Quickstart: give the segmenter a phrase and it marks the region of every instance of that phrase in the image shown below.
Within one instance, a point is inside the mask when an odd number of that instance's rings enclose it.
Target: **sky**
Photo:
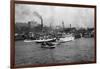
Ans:
[[[70,23],[72,27],[83,27],[85,28],[90,27],[94,27],[94,8],[84,8],[80,7],[82,8],[78,7],[69,7],[65,6],[67,7],[58,6],[54,6],[38,5],[34,5],[30,4],[32,5],[26,4],[15,4],[15,23],[21,22],[22,23],[28,23],[28,21],[35,21],[40,24],[41,22],[40,18],[33,12],[37,12],[39,16],[41,16],[43,20],[43,25],[50,26],[50,25],[54,27],[58,26],[62,26],[62,22],[64,22],[64,26],[66,27],[70,27]]]

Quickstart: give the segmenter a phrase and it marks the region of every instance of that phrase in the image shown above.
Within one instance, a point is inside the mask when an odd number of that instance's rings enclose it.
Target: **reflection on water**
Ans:
[[[71,63],[75,62],[90,61],[94,61],[94,39],[92,38],[80,38],[82,39],[77,39],[73,41],[64,43],[60,43],[62,44],[56,46],[56,48],[52,49],[48,49],[42,48],[41,49],[40,44],[32,43],[34,42],[26,43],[22,41],[17,41],[15,42],[16,46],[15,45],[16,55],[15,53],[16,57],[16,65],[31,64],[42,64],[57,63]]]

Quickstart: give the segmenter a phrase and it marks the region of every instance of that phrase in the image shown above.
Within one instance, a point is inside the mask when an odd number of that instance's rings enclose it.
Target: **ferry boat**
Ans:
[[[50,39],[44,39],[34,40],[34,42],[39,43],[48,42],[52,42],[56,41],[56,38],[50,38],[52,39],[48,38]]]
[[[24,42],[34,42],[38,43],[49,42],[55,42],[56,40],[56,38],[50,38],[52,39],[48,38],[50,39],[43,39],[31,40],[24,40]]]
[[[71,34],[64,34],[60,39],[59,37],[59,42],[65,42],[72,41],[76,38]]]

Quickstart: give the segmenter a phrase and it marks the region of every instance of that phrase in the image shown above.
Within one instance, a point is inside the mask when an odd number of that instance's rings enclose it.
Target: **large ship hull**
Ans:
[[[42,39],[36,40],[24,40],[24,42],[34,42],[38,43],[49,42],[55,42],[56,40],[56,38],[52,38],[54,39],[46,39],[40,40]]]

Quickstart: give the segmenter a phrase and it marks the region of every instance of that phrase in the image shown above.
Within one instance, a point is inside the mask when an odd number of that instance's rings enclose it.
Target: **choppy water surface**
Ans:
[[[43,64],[58,63],[70,63],[77,62],[90,61],[94,61],[94,39],[92,38],[82,38],[78,39],[75,39],[74,41],[63,43],[59,45],[55,46],[57,47],[53,49],[41,48],[40,44],[39,44],[32,42],[27,43],[23,41],[16,41],[15,44],[15,52],[16,60],[15,58],[16,65],[20,65],[31,64]]]

